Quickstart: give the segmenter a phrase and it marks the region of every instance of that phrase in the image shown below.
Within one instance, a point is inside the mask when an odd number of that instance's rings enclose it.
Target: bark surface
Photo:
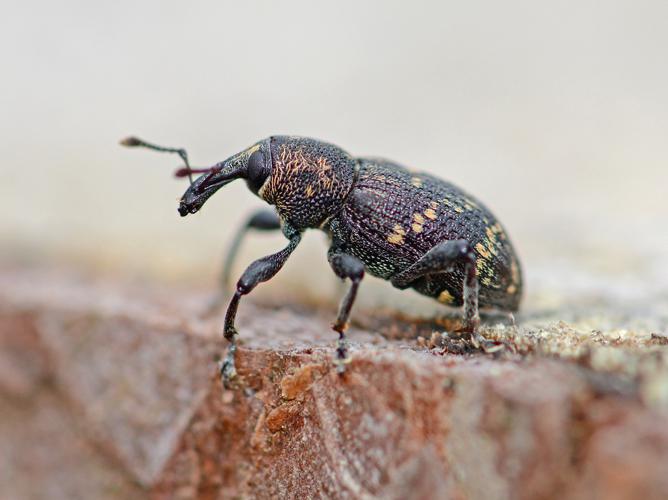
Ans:
[[[263,305],[247,300],[239,314],[241,341],[236,364],[243,383],[233,392],[222,389],[215,364],[222,352],[221,317],[202,318],[206,295],[187,289],[148,286],[120,278],[102,280],[70,272],[4,268],[0,273],[0,496],[4,498],[439,498],[607,498],[668,498],[668,338],[656,327],[600,330],[586,326],[589,319],[577,317],[566,323],[550,316],[518,318],[518,326],[491,321],[482,333],[508,342],[515,351],[493,356],[458,352],[455,338],[446,353],[432,332],[453,329],[454,320],[420,321],[379,312],[358,313],[350,332],[352,362],[343,378],[331,366],[336,335],[329,328],[334,309]]]

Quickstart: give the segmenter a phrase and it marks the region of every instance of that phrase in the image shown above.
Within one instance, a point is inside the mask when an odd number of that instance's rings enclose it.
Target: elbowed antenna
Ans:
[[[211,169],[196,169],[194,170],[190,167],[186,150],[182,148],[172,148],[155,145],[142,140],[133,136],[120,140],[120,144],[127,147],[142,147],[156,151],[161,152],[175,153],[179,155],[187,167],[180,169],[175,173],[176,177],[188,177],[191,185],[193,184],[192,173],[206,173]]]
[[[190,174],[197,173],[208,173],[212,171],[212,167],[206,168],[199,168],[195,169],[188,167],[183,167],[178,169],[174,172],[174,176],[178,178],[186,177],[186,176],[190,178],[191,185],[193,182]]]

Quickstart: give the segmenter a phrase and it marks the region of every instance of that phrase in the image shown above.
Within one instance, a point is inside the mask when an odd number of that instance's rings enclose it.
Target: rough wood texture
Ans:
[[[263,306],[246,301],[239,317],[243,341],[237,364],[245,386],[237,391],[224,391],[217,378],[215,359],[220,353],[219,318],[200,319],[198,315],[206,297],[190,290],[152,288],[127,281],[97,280],[63,272],[5,270],[0,273],[0,498],[234,498],[553,498],[668,498],[668,341],[660,330],[591,331],[579,324],[526,318],[516,326],[487,326],[486,333],[512,343],[519,352],[498,357],[445,354],[427,348],[434,325],[370,314],[352,328],[353,360],[344,379],[330,369],[333,339],[328,323],[333,311]]]

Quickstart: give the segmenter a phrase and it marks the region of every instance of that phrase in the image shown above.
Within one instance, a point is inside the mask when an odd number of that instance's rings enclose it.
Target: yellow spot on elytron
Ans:
[[[485,260],[481,258],[482,259],[477,259],[476,264],[477,275],[482,275],[485,271],[487,267],[487,263]]]
[[[494,256],[498,256],[497,244],[496,239],[495,241],[495,235],[491,235],[494,237],[493,241],[486,237],[483,241],[489,253],[493,254]]]
[[[458,205],[454,202],[446,198],[446,199],[441,200],[441,203],[457,212],[457,213],[461,213],[465,210],[460,206]]]
[[[511,275],[512,281],[514,284],[518,284],[520,280],[520,275],[518,266],[516,260],[515,262],[514,258],[511,264]]]
[[[418,188],[422,186],[422,180],[418,177],[412,177],[411,179],[411,183],[414,187]]]
[[[446,289],[439,294],[437,300],[442,303],[449,304],[453,302],[454,298]]]
[[[436,213],[434,209],[430,208],[429,208],[424,211],[424,216],[432,220],[436,219]]]
[[[430,207],[434,210],[438,209],[439,203],[435,201],[431,201],[430,203]]]
[[[481,282],[484,286],[490,286],[491,284],[491,279],[488,277],[486,277],[482,279]]]
[[[398,224],[396,224],[393,229],[393,233],[388,236],[387,241],[392,244],[400,245],[404,243],[404,236],[406,233],[404,229]]]
[[[484,259],[489,259],[491,256],[491,254],[487,249],[482,243],[478,243],[475,248],[480,256]]]
[[[464,206],[467,210],[471,210],[479,208],[479,206],[472,200],[467,198],[466,197]]]
[[[311,197],[313,196],[314,192],[312,185],[308,185],[306,188],[305,193],[306,197],[310,198]]]
[[[502,239],[506,238],[505,234],[501,226],[498,222],[491,226],[491,228],[492,232],[497,235],[499,235]]]
[[[420,214],[416,212],[416,213],[413,214],[413,219],[414,221],[411,227],[414,232],[419,233],[423,231],[423,225],[425,221],[424,217]]]

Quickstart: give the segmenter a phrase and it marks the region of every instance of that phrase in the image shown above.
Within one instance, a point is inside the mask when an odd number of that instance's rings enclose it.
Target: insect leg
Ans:
[[[270,209],[263,208],[252,214],[237,230],[227,251],[221,271],[219,292],[216,295],[210,302],[202,315],[206,317],[216,313],[224,302],[225,294],[229,287],[230,277],[233,265],[244,237],[249,230],[267,231],[281,229],[280,220],[276,212]]]
[[[263,208],[253,213],[237,230],[227,251],[221,271],[221,275],[220,279],[221,289],[224,290],[228,288],[230,279],[230,274],[241,243],[244,237],[249,230],[268,231],[281,229],[280,220],[275,210]]]
[[[364,276],[364,264],[360,260],[353,256],[339,251],[335,249],[330,249],[328,253],[328,260],[336,275],[343,279],[349,278],[351,281],[351,286],[342,300],[339,309],[336,321],[333,325],[333,329],[339,333],[339,338],[336,353],[336,359],[337,371],[341,374],[345,372],[345,365],[348,361],[346,344],[345,331],[348,325],[348,320],[352,306],[356,297],[358,288],[361,281]]]
[[[236,376],[235,359],[237,331],[234,324],[238,307],[241,297],[248,294],[260,283],[271,279],[283,266],[301,240],[301,234],[290,226],[284,225],[283,232],[290,240],[287,246],[278,252],[257,260],[250,264],[237,282],[236,290],[230,302],[225,316],[224,331],[224,337],[231,343],[227,353],[220,365],[220,372],[225,387],[230,387],[230,383]]]
[[[440,243],[431,249],[412,265],[392,278],[391,283],[396,287],[402,289],[408,288],[416,280],[427,275],[450,272],[456,263],[461,262],[465,263],[464,272],[465,276],[463,285],[464,305],[464,331],[471,334],[476,340],[478,327],[480,322],[478,308],[478,283],[476,265],[476,254],[466,240],[453,240]]]

